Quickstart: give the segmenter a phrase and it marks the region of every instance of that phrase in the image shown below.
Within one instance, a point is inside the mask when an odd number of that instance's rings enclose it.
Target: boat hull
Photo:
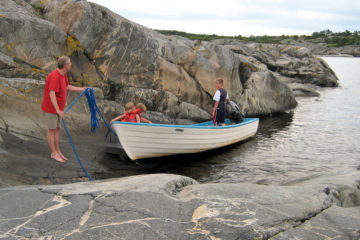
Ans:
[[[160,157],[178,154],[183,154],[203,152],[209,150],[224,147],[245,140],[254,136],[257,132],[259,120],[256,118],[247,118],[242,123],[218,127],[212,126],[212,122],[208,122],[191,125],[176,125],[154,124],[133,123],[125,122],[116,122],[112,123],[112,127],[117,134],[120,142],[129,158],[133,160],[148,158]]]

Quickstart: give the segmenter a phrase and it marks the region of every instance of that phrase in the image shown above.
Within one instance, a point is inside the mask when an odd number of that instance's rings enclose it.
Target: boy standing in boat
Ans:
[[[215,81],[215,85],[217,89],[217,90],[213,98],[213,104],[212,115],[214,123],[214,125],[221,126],[225,126],[225,122],[226,108],[225,103],[230,101],[229,96],[227,92],[223,87],[223,79],[218,79]]]

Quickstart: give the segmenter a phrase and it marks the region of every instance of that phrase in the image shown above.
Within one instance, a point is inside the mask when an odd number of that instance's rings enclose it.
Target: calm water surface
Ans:
[[[268,184],[281,184],[326,173],[333,173],[359,168],[360,162],[360,58],[324,58],[336,73],[340,81],[340,88],[319,89],[321,96],[317,98],[297,98],[299,105],[292,113],[270,118],[262,119],[257,136],[249,141],[238,145],[216,151],[201,154],[186,156],[180,156],[168,158],[159,163],[156,170],[146,170],[131,163],[126,159],[121,160],[116,156],[107,155],[103,160],[112,169],[111,173],[106,173],[107,177],[132,175],[148,173],[171,173],[189,176],[201,182],[246,182]]]

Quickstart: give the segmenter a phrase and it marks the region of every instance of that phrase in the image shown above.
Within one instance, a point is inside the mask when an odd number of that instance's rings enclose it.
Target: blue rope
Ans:
[[[88,88],[90,90],[88,91],[85,90],[89,108],[91,115],[91,131],[94,132],[95,132],[97,128],[100,128],[100,122],[101,118],[103,120],[106,127],[116,136],[118,136],[106,121],[102,115],[97,105],[95,96],[93,90],[94,89]]]
[[[91,127],[91,131],[96,133],[96,129],[101,127],[100,126],[100,120],[102,119],[104,122],[106,127],[116,136],[118,136],[117,135],[111,127],[106,121],[102,115],[97,105],[95,96],[92,88],[86,88],[74,101],[64,112],[66,114],[85,93],[87,100],[89,108],[91,115],[91,123],[90,121]]]
[[[100,120],[102,119],[104,122],[106,127],[116,136],[117,136],[113,129],[110,126],[106,121],[102,115],[97,105],[95,96],[92,88],[86,88],[64,112],[66,114],[85,93],[87,99],[89,108],[91,115],[91,131],[96,133],[96,129],[101,127],[100,126]],[[72,147],[78,161],[83,171],[90,181],[92,181],[92,179],[87,172],[84,167],[79,157],[71,138],[65,123],[64,119],[62,119],[63,125]]]
[[[70,106],[63,112],[66,113],[75,105],[75,104],[81,97],[86,91],[86,90],[82,92],[77,98],[77,99],[74,100],[72,104],[70,104]]]
[[[64,119],[62,119],[62,122],[67,135],[69,139],[71,145],[78,161],[80,166],[85,174],[88,178],[91,183],[92,179],[85,169],[80,159],[73,143],[69,133],[66,126]]]

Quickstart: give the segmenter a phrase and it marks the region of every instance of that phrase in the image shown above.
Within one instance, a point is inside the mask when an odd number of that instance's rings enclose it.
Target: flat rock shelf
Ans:
[[[360,172],[347,172],[337,176],[315,178],[310,180],[299,181],[286,186],[268,186],[245,183],[224,183],[200,184],[190,178],[178,175],[164,174],[155,174],[135,176],[118,179],[49,186],[22,186],[0,189],[0,206],[7,206],[0,208],[0,239],[21,239],[25,238],[36,239],[42,238],[49,239],[199,239],[350,239],[360,239]]]

